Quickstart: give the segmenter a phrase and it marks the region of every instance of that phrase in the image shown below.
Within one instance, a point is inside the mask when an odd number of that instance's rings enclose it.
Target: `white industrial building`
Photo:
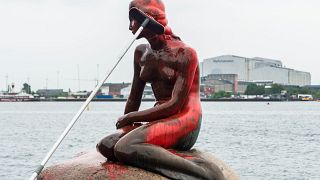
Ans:
[[[285,85],[290,85],[303,86],[311,84],[311,73],[307,72],[298,71],[293,69],[283,67],[281,60],[276,60],[256,57],[254,58],[249,58],[231,55],[222,55],[224,56],[213,57],[215,58],[204,59],[204,61],[200,63],[201,74],[202,78],[211,74],[237,74],[239,81],[253,82],[260,81],[272,81],[275,83]]]
[[[145,99],[153,99],[155,98],[153,92],[151,85],[147,84],[144,89],[144,90],[142,98]],[[121,89],[121,94],[123,97],[123,98],[127,99],[129,96],[131,91],[132,85],[130,84],[129,86]]]

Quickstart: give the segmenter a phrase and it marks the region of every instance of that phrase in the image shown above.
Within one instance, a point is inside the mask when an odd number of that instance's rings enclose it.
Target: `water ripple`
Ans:
[[[214,102],[203,102],[203,125],[195,147],[207,150],[223,160],[238,172],[243,179],[262,179],[267,180],[280,179],[320,179],[320,132],[320,103],[313,102],[309,103],[299,102],[274,102],[267,106],[266,103],[252,102],[248,103]],[[70,121],[73,116],[83,103],[75,102],[73,103],[0,103],[0,125],[2,129],[0,133],[0,180],[23,179],[27,178],[41,161]],[[85,112],[49,161],[49,165],[60,162],[71,157],[80,152],[95,148],[96,143],[104,136],[111,133],[115,130],[115,123],[117,119],[123,112],[124,102],[107,102],[103,103],[92,103],[90,110]],[[142,109],[153,106],[153,102],[143,102]]]

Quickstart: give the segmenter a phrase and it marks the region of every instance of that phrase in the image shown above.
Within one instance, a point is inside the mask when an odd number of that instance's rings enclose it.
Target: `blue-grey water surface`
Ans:
[[[203,102],[203,122],[201,131],[195,147],[208,151],[224,161],[229,165],[244,179],[320,179],[320,102],[273,102],[269,105],[265,102]],[[35,167],[40,164],[42,160],[71,120],[82,104],[82,102],[31,102],[29,103],[0,103],[0,180],[27,179],[32,173]],[[125,102],[96,102],[91,104],[49,161],[48,165],[60,162],[70,158],[79,152],[94,149],[96,144],[101,138],[115,130],[115,123],[117,119],[123,112]],[[141,108],[152,107],[153,102],[143,102]]]

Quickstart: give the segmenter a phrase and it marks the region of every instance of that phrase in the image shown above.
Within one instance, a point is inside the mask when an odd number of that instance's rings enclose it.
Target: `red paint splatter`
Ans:
[[[181,112],[177,115],[161,121],[160,122],[152,123],[149,127],[148,133],[146,136],[146,143],[148,143],[161,146],[162,147],[167,149],[170,148],[177,143],[180,139],[184,137],[193,131],[198,127],[199,119],[199,114],[201,114],[201,108],[199,103],[194,103],[191,107],[184,112]],[[190,103],[193,98],[191,97],[189,100]]]
[[[128,168],[124,165],[120,163],[110,162],[106,162],[101,165],[107,170],[109,178],[111,179],[109,180],[114,180],[118,179],[119,180],[123,179],[123,175],[128,171]]]

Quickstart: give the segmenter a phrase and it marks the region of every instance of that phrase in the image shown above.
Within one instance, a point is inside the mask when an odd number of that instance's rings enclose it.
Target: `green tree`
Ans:
[[[319,99],[320,97],[320,91],[319,89],[316,93],[315,91],[314,98],[315,98]]]
[[[301,87],[303,88],[299,88],[299,94],[311,94],[312,93],[310,88],[306,87]]]
[[[257,87],[257,85],[255,84],[249,84],[246,89],[245,92],[246,95],[255,95]]]
[[[232,97],[231,96],[232,94],[230,92],[220,91],[215,93],[210,97],[213,99],[219,99],[227,97],[226,98]]]
[[[251,84],[249,84],[246,89],[245,92],[246,95],[261,95],[265,94],[265,90],[264,86],[259,86],[253,83]]]
[[[280,94],[283,89],[284,91],[284,87],[278,84],[272,84],[271,89],[270,90],[271,94]]]
[[[284,89],[288,91],[286,92],[290,95],[295,95],[299,94],[299,87],[287,87]]]
[[[29,84],[25,83],[24,82],[22,90],[29,94],[31,94],[31,86]]]

